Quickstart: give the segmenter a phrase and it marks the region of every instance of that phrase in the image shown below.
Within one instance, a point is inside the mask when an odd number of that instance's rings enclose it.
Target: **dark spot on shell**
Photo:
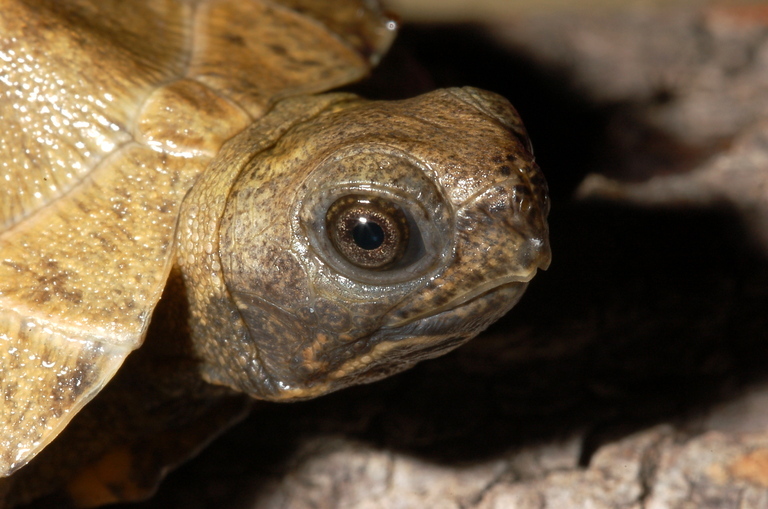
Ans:
[[[270,44],[269,47],[275,54],[280,55],[286,55],[287,51],[285,47],[281,45],[277,44]]]
[[[81,200],[74,200],[77,207],[79,209],[85,213],[90,215],[91,209],[86,203]]]
[[[506,165],[499,167],[500,174],[504,176],[508,176],[511,175],[512,171],[510,167]]]
[[[99,242],[103,249],[107,252],[113,252],[117,251],[116,245],[110,241],[110,240],[99,233],[92,233],[91,236]]]
[[[74,304],[78,304],[82,303],[83,299],[83,295],[81,291],[77,290],[78,291],[71,291],[60,294],[63,299],[68,301]]]
[[[243,47],[245,46],[245,41],[241,36],[232,34],[228,34],[224,36],[225,40],[227,40],[231,44]]]
[[[22,272],[27,271],[30,269],[29,268],[21,265],[9,260],[3,260],[2,263],[17,272]]]
[[[503,163],[503,161],[502,157],[497,155],[492,158],[492,160],[495,164],[499,164]]]
[[[316,60],[308,59],[305,59],[301,60],[297,60],[297,63],[302,66],[311,67],[317,67],[323,65],[322,63]],[[330,71],[326,71],[323,73],[324,77],[330,76]]]
[[[124,203],[117,202],[112,205],[111,209],[114,214],[120,219],[124,218],[127,214],[128,213],[127,208],[126,208]]]
[[[13,381],[9,381],[4,388],[4,401],[13,401],[19,384]]]

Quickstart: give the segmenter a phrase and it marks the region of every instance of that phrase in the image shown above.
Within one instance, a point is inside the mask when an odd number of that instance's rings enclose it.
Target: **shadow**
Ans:
[[[553,201],[562,201],[569,198],[580,181],[594,166],[601,147],[600,141],[614,107],[594,104],[575,91],[566,77],[556,70],[543,67],[522,54],[514,52],[491,39],[486,29],[473,25],[405,25],[390,51],[368,80],[348,89],[368,98],[390,100],[413,96],[441,87],[473,86],[498,93],[510,100],[520,114],[532,140],[538,163],[544,169],[550,183]]]
[[[764,378],[767,359],[768,263],[752,250],[735,217],[723,210],[647,210],[606,203],[587,203],[557,207],[552,216],[554,262],[550,270],[536,277],[522,303],[486,333],[448,356],[421,364],[406,373],[372,385],[352,388],[310,402],[283,405],[265,404],[190,463],[169,477],[154,500],[133,508],[199,507],[201,486],[218,507],[246,508],[262,488],[288,471],[298,445],[307,438],[343,435],[386,450],[400,451],[446,465],[481,462],[522,447],[562,439],[587,430],[581,458],[586,465],[592,452],[602,443],[659,422],[680,421],[700,413]]]

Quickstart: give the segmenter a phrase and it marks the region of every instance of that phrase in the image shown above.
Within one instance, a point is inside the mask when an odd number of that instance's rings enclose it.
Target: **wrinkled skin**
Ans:
[[[2,77],[0,173],[7,183],[0,216],[0,378],[3,391],[0,466],[9,479],[0,483],[0,499],[11,505],[52,493],[82,507],[147,497],[162,476],[243,414],[248,405],[240,394],[263,400],[286,401],[315,397],[351,385],[373,381],[450,350],[478,334],[517,302],[536,270],[549,265],[546,188],[518,114],[504,98],[472,88],[443,90],[398,102],[366,101],[350,94],[311,95],[361,77],[389,44],[392,24],[372,6],[338,0],[332,3],[285,0],[284,5],[258,1],[70,2],[6,0],[0,4]],[[114,381],[88,405],[117,371]]]
[[[214,160],[211,171],[195,186],[182,207],[179,235],[179,261],[188,283],[197,285],[191,297],[193,335],[206,379],[265,399],[280,400],[312,397],[356,383],[372,381],[449,350],[477,334],[511,308],[538,267],[548,259],[545,232],[546,190],[528,149],[518,118],[506,101],[492,94],[472,89],[438,91],[412,100],[396,102],[368,102],[349,96],[327,96],[311,100],[325,105],[317,115],[289,128],[272,147],[256,155],[241,168]],[[423,250],[404,266],[378,271],[353,266],[327,240],[332,225],[325,225],[326,211],[337,198],[357,194],[382,196],[398,204],[413,218],[412,237],[420,236]],[[243,153],[255,138],[265,138],[257,125],[226,146],[222,159],[229,162],[228,151]],[[210,327],[231,332],[212,341],[207,331]],[[204,230],[210,222],[219,222],[219,230]],[[264,210],[286,210],[278,217]],[[228,197],[217,201],[204,198],[212,195]],[[285,115],[280,105],[272,115]],[[211,243],[210,254],[202,247]]]

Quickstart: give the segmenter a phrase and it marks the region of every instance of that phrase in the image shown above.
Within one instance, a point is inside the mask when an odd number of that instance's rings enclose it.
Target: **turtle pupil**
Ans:
[[[379,248],[384,242],[385,233],[381,226],[376,223],[365,218],[360,218],[357,224],[353,227],[352,232],[353,239],[356,245],[365,250],[373,250]]]
[[[356,266],[372,271],[387,270],[396,265],[404,255],[409,241],[409,228],[408,221],[404,213],[397,204],[382,197],[351,194],[341,197],[332,203],[326,212],[326,228],[335,250],[348,262]]]

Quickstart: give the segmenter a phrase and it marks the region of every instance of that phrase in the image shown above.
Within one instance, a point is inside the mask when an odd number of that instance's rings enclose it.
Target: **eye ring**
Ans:
[[[300,187],[301,194],[293,213],[292,248],[308,262],[307,269],[335,281],[343,291],[356,291],[366,295],[372,291],[393,291],[420,284],[451,261],[456,237],[454,212],[451,202],[433,176],[429,167],[411,156],[389,146],[366,142],[365,145],[351,145],[331,154],[318,164]],[[404,251],[377,268],[366,268],[350,261],[333,241],[333,219],[328,223],[328,212],[341,199],[349,196],[383,200],[386,209],[395,208],[404,214],[408,233],[407,245],[403,242]]]
[[[326,230],[334,247],[342,257],[355,266],[372,271],[384,271],[396,265],[403,257],[407,250],[410,238],[410,229],[406,215],[400,208],[392,202],[378,196],[353,194],[344,196],[333,202],[326,213]]]

